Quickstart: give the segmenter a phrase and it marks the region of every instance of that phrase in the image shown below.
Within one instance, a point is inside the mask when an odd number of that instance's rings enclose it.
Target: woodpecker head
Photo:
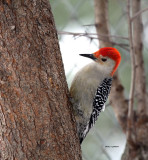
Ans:
[[[109,71],[109,72],[112,77],[120,63],[121,59],[121,57],[119,51],[117,49],[110,47],[105,47],[103,48],[102,48],[92,54],[79,54],[82,56],[87,57],[92,59],[99,64],[100,68],[104,69],[105,70]]]

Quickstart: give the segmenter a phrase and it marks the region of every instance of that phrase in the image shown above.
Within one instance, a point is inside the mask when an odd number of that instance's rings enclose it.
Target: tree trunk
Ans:
[[[135,90],[136,88],[137,107],[138,105],[137,111],[139,114],[144,115],[146,112],[146,82],[144,66],[143,53],[143,31],[142,16],[140,15],[134,19],[133,22],[133,39],[134,39],[133,43],[135,51],[135,55],[136,71],[136,78],[135,76],[136,84],[137,84]],[[141,0],[133,0],[132,3],[132,8],[133,16],[139,11],[141,10]]]
[[[126,147],[124,153],[122,157],[122,160],[147,160],[148,158],[148,118],[147,111],[146,111],[148,107],[146,101],[146,89],[145,78],[144,65],[142,51],[142,38],[141,36],[143,31],[141,18],[139,15],[138,18],[133,21],[133,38],[135,54],[136,64],[136,81],[135,81],[137,101],[137,109],[134,113],[134,124],[133,128],[134,128],[131,133],[131,137],[136,137],[134,141],[132,140],[127,141]],[[112,88],[110,96],[110,100],[118,120],[124,132],[126,132],[127,126],[127,120],[128,104],[124,96],[124,89],[119,79],[117,73],[114,77]],[[108,20],[108,5],[108,0],[95,0],[95,11],[96,25],[96,29],[98,34],[110,35],[109,31]],[[134,15],[141,9],[140,6],[141,1],[139,0],[133,0],[132,9]],[[100,43],[100,47],[105,47],[112,46],[112,44],[109,37],[107,37],[103,40],[99,41]]]
[[[7,159],[10,160],[14,159],[17,160],[41,160],[45,159],[52,160],[80,160],[81,158],[80,147],[78,138],[76,132],[75,120],[71,114],[71,104],[69,103],[68,90],[63,67],[58,41],[57,35],[53,18],[48,0],[36,0],[32,1],[24,0],[4,0],[0,2],[0,159],[3,160]]]
[[[122,160],[147,160],[148,158],[148,116],[146,111],[148,106],[146,103],[146,86],[145,77],[144,64],[142,50],[143,52],[143,44],[142,40],[143,28],[142,19],[141,15],[140,15],[133,20],[133,31],[132,29],[133,37],[133,46],[135,54],[135,63],[136,61],[135,67],[136,71],[135,82],[135,87],[137,107],[136,111],[134,113],[134,121],[133,119],[134,124],[133,128],[130,134],[131,139],[128,139],[126,146],[125,151],[122,157]],[[132,9],[133,16],[138,13],[141,9],[141,0],[132,0],[132,3],[130,8]],[[134,139],[132,138],[135,137]]]
[[[128,104],[124,96],[124,88],[120,81],[118,74],[119,73],[115,73],[111,90],[111,93],[109,97],[110,102],[115,112],[117,118],[124,132],[126,132],[126,126],[127,114]],[[110,33],[109,29],[108,16],[108,0],[94,0],[95,4],[95,16],[96,28],[98,35],[102,34],[103,35],[109,35],[107,36],[105,36],[104,39],[99,41],[100,48],[105,47],[113,47],[110,37],[109,38]]]

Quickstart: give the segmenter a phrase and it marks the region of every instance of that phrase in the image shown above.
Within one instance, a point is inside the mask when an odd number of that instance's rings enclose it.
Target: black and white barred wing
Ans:
[[[104,107],[105,103],[106,102],[111,89],[112,79],[113,78],[107,78],[105,79],[104,79],[100,86],[97,89],[94,99],[93,104],[93,108],[92,113],[90,117],[90,119],[86,127],[86,128],[83,133],[82,137],[80,141],[82,142],[83,140],[86,136],[89,131],[94,125],[100,113]]]

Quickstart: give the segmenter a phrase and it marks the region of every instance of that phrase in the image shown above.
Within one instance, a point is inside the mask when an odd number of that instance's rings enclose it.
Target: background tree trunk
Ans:
[[[141,15],[138,15],[133,21],[133,47],[134,47],[136,64],[134,67],[136,68],[136,78],[135,83],[136,89],[135,87],[136,94],[134,95],[137,99],[137,108],[134,112],[133,110],[134,118],[133,120],[134,124],[132,127],[134,129],[130,132],[131,136],[130,134],[131,139],[128,139],[124,153],[122,157],[122,160],[147,160],[148,158],[148,124],[148,120],[147,109],[148,107],[146,103],[146,85],[145,78],[144,65],[142,51],[143,47],[142,40],[141,38],[143,29],[142,26]],[[127,119],[128,105],[127,101],[124,96],[124,89],[119,79],[117,73],[114,78],[110,96],[111,105],[112,105],[118,120],[122,128],[125,133],[127,132]],[[110,35],[109,30],[108,15],[108,0],[95,0],[95,9],[96,29],[98,34]],[[132,4],[131,10],[132,8],[133,16],[140,11],[141,7],[141,1],[139,0],[133,0],[131,6]],[[100,43],[100,47],[104,47],[113,46],[111,42],[110,37],[107,37],[103,40],[99,41]],[[135,139],[134,140],[131,138],[135,137]]]
[[[147,160],[148,158],[148,115],[147,110],[148,106],[146,103],[146,90],[145,73],[144,68],[143,53],[143,44],[142,40],[143,28],[142,19],[141,15],[138,15],[135,19],[134,18],[132,23],[133,27],[133,30],[131,31],[133,34],[133,45],[135,60],[135,96],[137,104],[136,109],[133,113],[134,113],[134,116],[132,129],[130,135],[130,139],[127,140],[125,151],[122,157],[122,160],[134,160],[132,159],[141,160]],[[141,9],[141,0],[133,0],[128,2],[132,11],[132,16],[136,15]]]
[[[109,97],[110,102],[115,112],[117,118],[124,132],[126,132],[126,126],[127,114],[128,104],[124,96],[124,88],[120,81],[117,71],[114,76],[113,85],[112,83],[111,93]],[[105,37],[104,38],[103,40],[99,40],[99,44],[100,48],[105,47],[113,47],[113,45],[110,38],[110,34],[108,20],[108,0],[100,1],[102,0],[96,0],[94,1],[95,5],[95,19],[97,34],[100,35],[109,35]]]
[[[27,160],[42,159],[67,160],[72,159],[77,160],[81,159],[80,147],[76,132],[76,128],[71,111],[71,106],[68,99],[68,90],[63,67],[58,41],[57,35],[50,6],[48,0],[38,0],[30,1],[26,0],[22,1],[18,0],[4,0],[0,2],[0,160],[9,159]]]

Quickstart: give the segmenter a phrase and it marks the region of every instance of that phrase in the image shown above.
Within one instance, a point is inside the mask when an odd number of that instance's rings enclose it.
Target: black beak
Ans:
[[[83,56],[89,58],[93,60],[96,60],[97,58],[93,56],[95,55],[91,54],[80,54],[78,55]]]

